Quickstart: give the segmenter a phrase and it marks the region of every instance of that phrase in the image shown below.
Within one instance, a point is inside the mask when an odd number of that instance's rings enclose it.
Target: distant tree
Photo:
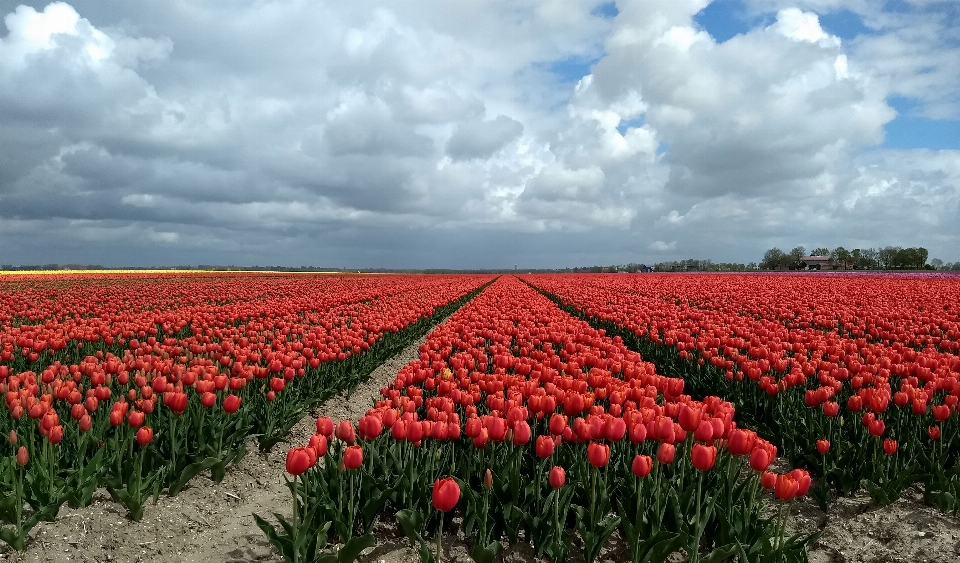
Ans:
[[[879,251],[874,248],[868,248],[863,250],[862,251],[863,259],[863,263],[865,267],[872,269],[879,268]]]
[[[885,269],[894,269],[896,266],[897,253],[903,249],[900,247],[887,246],[878,251],[878,263],[880,268]]]
[[[769,270],[774,270],[778,269],[782,266],[785,254],[778,248],[774,247],[766,251],[762,261],[760,264],[760,269]]]
[[[926,267],[929,254],[928,250],[923,247],[919,247],[915,249],[915,259],[916,257],[915,267],[918,269],[923,269]]]
[[[935,259],[930,260],[930,266],[932,266],[935,270],[939,270],[943,269],[944,265],[943,261],[942,260],[938,258],[933,258]]]
[[[818,247],[811,251],[811,256],[829,256],[830,254],[830,250],[826,248],[822,247]]]
[[[840,264],[841,268],[845,270],[850,262],[851,256],[850,252],[841,246],[834,249],[829,255],[832,260]]]
[[[800,269],[802,266],[801,258],[805,256],[806,249],[802,246],[797,246],[790,251],[785,257],[787,263],[786,265],[788,269],[793,270]]]

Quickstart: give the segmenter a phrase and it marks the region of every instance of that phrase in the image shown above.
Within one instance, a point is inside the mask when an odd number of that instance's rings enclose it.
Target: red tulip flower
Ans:
[[[26,465],[29,460],[29,455],[28,451],[25,446],[20,446],[17,451],[16,460],[17,464],[22,467]]]
[[[239,409],[241,402],[241,397],[236,395],[230,394],[224,399],[223,405],[224,411],[230,414],[235,413]]]
[[[326,437],[322,434],[315,434],[311,436],[309,442],[309,446],[311,447],[316,451],[318,458],[326,455],[328,448],[328,442]]]
[[[800,486],[791,473],[777,476],[777,481],[775,489],[775,496],[782,501],[788,502],[796,496]]]
[[[458,484],[453,478],[448,477],[443,479],[439,479],[435,482],[432,493],[432,502],[434,507],[441,512],[448,512],[456,506],[459,500],[461,492]]]
[[[303,473],[312,467],[315,463],[315,458],[307,450],[311,448],[303,447],[295,447],[287,452],[286,461],[286,471],[292,475],[296,476]]]
[[[936,426],[932,426],[927,429],[928,437],[929,435],[930,439],[935,441],[940,439],[941,435],[941,431],[940,427]]]
[[[606,466],[609,460],[610,454],[610,450],[609,445],[592,442],[588,445],[587,452],[588,462],[596,468],[601,468]]]
[[[355,432],[351,421],[343,419],[337,427],[336,432],[336,437],[349,445],[353,445],[355,441]]]
[[[549,481],[552,488],[558,489],[564,486],[565,482],[565,471],[563,467],[558,466],[554,466],[551,470],[549,474]]]
[[[640,478],[644,478],[649,475],[652,469],[652,458],[646,455],[637,454],[633,460],[631,467],[633,474]]]
[[[829,452],[831,445],[829,441],[825,439],[818,439],[816,442],[816,447],[819,454],[824,455]]]
[[[888,438],[884,440],[883,445],[883,450],[887,455],[892,456],[896,453],[898,448],[898,444],[896,440]]]
[[[151,442],[154,434],[152,428],[146,427],[141,427],[136,434],[136,439],[137,443],[141,446],[145,446]]]
[[[361,466],[363,459],[363,452],[361,447],[357,445],[353,445],[346,448],[343,455],[343,464],[348,469],[355,470]]]
[[[317,433],[325,436],[329,439],[334,431],[334,424],[332,419],[328,417],[321,417],[317,419],[316,424]]]
[[[667,465],[672,463],[675,458],[675,445],[668,443],[661,443],[658,449],[656,457],[661,464]]]
[[[518,421],[513,430],[513,443],[518,446],[522,446],[526,444],[530,441],[532,433],[530,426],[526,421]]]
[[[776,485],[778,476],[774,473],[767,471],[762,471],[760,478],[760,483],[763,488],[768,490],[773,489]]]
[[[535,447],[537,456],[541,458],[546,458],[553,454],[555,446],[555,443],[553,438],[549,436],[539,436],[536,440]]]
[[[707,471],[712,468],[715,462],[717,451],[714,446],[706,446],[698,443],[693,446],[691,453],[691,460],[694,467],[701,471]]]

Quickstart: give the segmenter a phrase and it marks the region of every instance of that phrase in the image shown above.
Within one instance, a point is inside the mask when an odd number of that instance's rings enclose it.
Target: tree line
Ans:
[[[929,254],[927,249],[922,247],[911,247],[889,246],[881,248],[854,249],[848,250],[841,246],[831,250],[824,247],[814,248],[809,255],[828,257],[837,269],[848,270],[852,269],[865,270],[960,270],[960,263],[946,264],[941,260],[935,258],[928,263]],[[759,267],[764,270],[796,270],[805,268],[802,258],[808,255],[804,246],[798,246],[787,252],[775,247],[766,251]]]

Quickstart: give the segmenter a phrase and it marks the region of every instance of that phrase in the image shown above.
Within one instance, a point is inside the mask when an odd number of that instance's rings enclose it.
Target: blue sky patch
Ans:
[[[746,33],[755,28],[767,26],[775,20],[775,14],[751,14],[743,0],[715,0],[694,16],[694,21],[712,36],[716,42],[722,43],[737,35]]]
[[[645,120],[643,116],[627,120],[621,120],[617,127],[618,132],[622,135],[625,135],[628,130],[632,128],[638,128],[644,126]]]
[[[828,33],[836,36],[843,40],[850,40],[861,34],[869,34],[873,31],[865,26],[860,16],[849,10],[844,9],[839,11],[819,15],[820,26]]]
[[[550,62],[544,64],[546,69],[559,78],[562,83],[569,84],[574,84],[586,75],[590,74],[593,65],[597,63],[599,59],[576,57],[570,57]]]
[[[591,15],[599,17],[610,19],[614,18],[620,13],[616,6],[615,2],[607,2],[596,7],[591,11]]]
[[[897,149],[911,149],[922,148],[934,150],[947,149],[960,149],[960,120],[938,119],[932,119],[922,116],[919,111],[920,102],[914,98],[900,97],[890,97],[886,102],[898,112],[898,117],[885,125],[885,138],[882,148]]]

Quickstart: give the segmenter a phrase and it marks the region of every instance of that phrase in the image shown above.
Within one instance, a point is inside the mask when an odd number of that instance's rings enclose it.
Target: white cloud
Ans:
[[[677,247],[677,242],[675,241],[666,242],[658,240],[648,245],[648,249],[655,252],[667,252],[675,250]]]

